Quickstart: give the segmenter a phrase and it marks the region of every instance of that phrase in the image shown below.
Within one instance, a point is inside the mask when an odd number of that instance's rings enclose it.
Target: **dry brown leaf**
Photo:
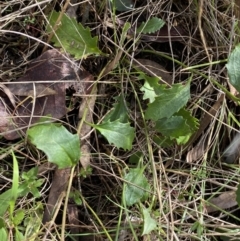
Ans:
[[[57,202],[62,193],[66,190],[70,176],[71,168],[67,168],[63,169],[56,169],[54,175],[50,191],[48,198],[48,201],[45,208],[43,218],[43,222],[44,224],[50,221],[51,220],[54,213],[55,207],[57,204]]]
[[[6,85],[0,84],[0,88],[5,95],[7,96],[13,107],[16,107],[14,95],[10,90],[10,89],[5,86]]]
[[[67,209],[68,220],[69,228],[71,232],[71,234],[78,235],[80,234],[80,227],[79,229],[80,223],[78,215],[79,217],[79,210],[76,204],[68,204]],[[77,240],[77,237],[75,237],[75,240]]]
[[[105,67],[103,71],[102,76],[107,75],[109,73],[115,68],[119,61],[122,55],[123,52],[120,48],[113,60],[108,63]]]
[[[50,116],[53,120],[61,118],[65,115],[67,110],[65,106],[65,92],[67,88],[72,87],[75,91],[81,95],[88,94],[91,90],[91,80],[93,80],[93,76],[83,69],[77,69],[73,62],[54,49],[47,51],[33,61],[31,63],[25,75],[17,80],[16,83],[9,84],[7,89],[15,95],[15,99],[13,100],[9,93],[2,95],[4,101],[0,102],[0,116],[2,120],[2,124],[0,121],[0,127],[1,135],[10,141],[20,137],[27,130],[28,126],[35,123],[43,116]]]
[[[225,96],[226,95],[222,94],[220,96],[211,108],[207,111],[206,112],[203,117],[200,121],[200,125],[198,130],[194,136],[192,137],[188,143],[188,145],[194,142],[204,131],[209,125],[221,106]]]
[[[237,205],[236,196],[236,192],[234,191],[228,191],[230,192],[225,192],[219,195],[218,197],[210,199],[205,207],[208,213],[209,213],[221,210],[221,209],[224,210],[233,207]]]
[[[56,168],[52,184],[49,195],[49,197],[44,214],[43,222],[45,223],[51,220],[51,216],[54,210],[54,208],[61,193],[65,191],[69,177],[70,173],[70,168],[61,169],[61,170],[57,169]],[[82,98],[82,102],[79,111],[79,118],[83,118],[85,111],[87,107],[88,112],[86,116],[85,117],[85,121],[90,122],[92,122],[92,117],[96,96],[97,89],[96,88],[91,92],[93,92],[91,96],[86,96]],[[81,155],[80,162],[85,169],[89,166],[90,162],[91,155],[90,154],[90,148],[85,139],[81,144]],[[84,123],[80,131],[80,136],[84,136],[88,134],[92,127]],[[68,217],[72,220],[75,218],[76,214],[71,213],[71,215],[69,212]],[[74,231],[78,230],[73,228],[72,232],[76,232]]]
[[[202,141],[201,141],[198,145],[193,148],[187,153],[187,158],[186,156],[187,163],[192,163],[192,162],[197,160],[201,158],[204,155],[205,151],[205,142],[206,140]]]
[[[82,124],[80,131],[80,136],[83,137],[88,135],[88,137],[82,141],[81,146],[81,150],[82,156],[81,154],[80,162],[83,168],[86,169],[90,164],[91,157],[90,152],[90,148],[88,140],[90,137],[91,136],[87,134],[91,131],[91,126],[85,123]],[[79,111],[79,119],[81,119],[84,117],[84,113],[87,108],[87,113],[85,117],[85,121],[89,123],[90,123],[94,120],[92,119],[95,102],[96,100],[97,88],[94,88],[92,92],[92,95],[88,97],[84,97],[81,104]]]
[[[201,119],[199,128],[197,132],[193,135],[189,141],[186,146],[190,146],[194,141],[198,139],[200,135],[204,133],[204,130],[208,127],[212,120],[215,116],[217,112],[221,106],[225,96],[224,94],[221,94],[217,101],[214,104],[210,109],[210,110],[206,112],[203,118]],[[190,150],[187,154],[187,162],[190,163],[197,160],[202,157],[205,153],[207,146],[206,142],[209,141],[204,138],[205,139],[200,140],[196,146]]]
[[[17,96],[23,96],[28,97],[28,96],[37,98],[45,96],[53,95],[57,94],[56,91],[42,84],[29,83],[25,84],[20,84],[8,85],[8,89],[12,92],[11,93]],[[34,85],[36,86],[33,86]]]
[[[161,77],[162,81],[160,82],[166,83],[170,85],[172,84],[172,77],[170,73],[161,65],[151,60],[145,59],[136,59],[136,61],[134,61],[134,65],[138,68],[145,72],[151,76],[156,76]]]

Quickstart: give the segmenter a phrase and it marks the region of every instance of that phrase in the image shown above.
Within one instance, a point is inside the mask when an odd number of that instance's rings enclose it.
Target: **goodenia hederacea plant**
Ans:
[[[98,37],[91,37],[91,33],[89,28],[84,28],[81,23],[78,23],[75,18],[71,18],[64,13],[62,17],[57,29],[53,30],[55,24],[58,18],[60,13],[56,12],[57,11],[52,11],[48,18],[49,22],[49,25],[47,25],[47,30],[49,34],[54,30],[54,35],[52,39],[56,47],[60,47],[72,55],[77,59],[85,58],[90,55],[94,54],[97,55],[101,54],[101,52],[97,46],[98,42]]]
[[[185,84],[175,84],[170,87],[164,84],[159,84],[159,79],[156,77],[150,77],[142,73],[139,77],[139,79],[144,79],[145,83],[140,90],[144,92],[143,99],[149,99],[149,103],[146,111],[145,112],[145,118],[150,120],[155,121],[155,130],[159,132],[169,140],[176,140],[178,144],[183,144],[187,142],[192,134],[197,130],[198,124],[198,120],[191,115],[190,111],[186,110],[185,107],[190,97],[190,81]]]
[[[122,123],[126,123],[128,122],[127,105],[126,107],[127,103],[124,100],[123,95],[120,95],[114,98],[116,102],[117,103],[113,104],[113,108],[108,112],[103,121],[103,123],[105,123],[109,121],[113,121],[118,120]]]
[[[116,102],[113,107],[108,113],[105,117],[102,123],[96,125],[89,123],[89,125],[90,125],[96,129],[107,139],[110,144],[114,144],[117,148],[121,148],[129,150],[132,148],[132,143],[134,139],[135,135],[135,128],[131,127],[129,122],[128,121],[127,103],[124,101],[124,97],[121,95],[115,98]]]
[[[191,136],[191,134],[195,132],[197,130],[198,124],[198,120],[192,116],[190,112],[182,108],[181,110],[169,118],[164,118],[157,121],[156,120],[156,124],[155,129],[167,137],[170,137],[170,139],[176,139],[177,143],[179,144],[186,143]]]
[[[130,206],[137,203],[143,199],[147,198],[149,196],[150,186],[147,179],[144,174],[145,167],[139,168],[140,167],[136,168],[133,168],[129,169],[128,173],[125,174],[123,178],[127,182],[124,184],[123,195],[126,206]]]
[[[64,127],[58,124],[54,123],[47,123],[45,124],[40,124],[32,127],[28,130],[27,134],[30,141],[33,144],[39,149],[43,151],[48,157],[48,161],[57,165],[59,169],[70,167],[76,165],[80,158],[80,142],[79,138],[77,134],[72,134]]]
[[[143,235],[149,234],[152,231],[157,227],[157,221],[151,217],[149,209],[146,208],[142,205],[141,204],[143,217],[144,223],[142,232],[142,236]]]
[[[158,96],[155,90],[154,86],[157,87],[158,87],[159,78],[157,77],[150,77],[142,73],[139,77],[138,79],[141,80],[141,79],[145,79],[145,83],[144,84],[140,89],[143,93],[144,91],[143,100],[149,99],[149,102],[152,103],[154,102],[156,97]]]
[[[159,93],[157,97],[156,96],[154,102],[150,103],[145,113],[145,117],[146,119],[150,119],[156,121],[162,118],[167,118],[171,117],[174,113],[178,112],[180,109],[186,105],[190,97],[190,83],[188,83],[184,85],[180,84],[176,84],[171,87],[170,88],[165,85],[159,85]]]
[[[161,29],[165,24],[165,22],[163,20],[156,17],[154,17],[150,19],[146,22],[141,23],[141,24],[137,29],[137,33],[139,33],[148,34],[153,33]]]
[[[228,63],[226,65],[230,82],[236,89],[239,93],[240,91],[240,56],[240,44],[238,44],[235,48],[230,55],[228,59]]]
[[[96,125],[90,124],[92,126],[96,129],[107,139],[110,144],[114,144],[117,148],[122,148],[125,150],[130,150],[132,147],[132,143],[135,136],[133,127],[131,127],[129,123],[122,123],[118,120],[114,120],[116,121],[108,121],[104,123]]]

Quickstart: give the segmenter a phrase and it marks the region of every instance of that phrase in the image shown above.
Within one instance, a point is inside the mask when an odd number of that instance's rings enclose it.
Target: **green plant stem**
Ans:
[[[155,194],[155,191],[157,192],[159,199],[161,196],[159,190],[160,190],[159,187],[156,168],[155,165],[154,160],[152,147],[150,143],[151,143],[149,137],[148,132],[148,128],[145,120],[144,113],[143,109],[141,108],[141,104],[137,94],[134,87],[132,83],[130,82],[131,85],[137,100],[140,110],[144,127],[143,129],[144,129],[146,139],[148,150],[149,156],[149,160],[151,164],[153,173],[154,192],[154,193]],[[153,195],[152,205],[154,203],[155,197],[156,196],[154,195]]]
[[[132,224],[131,219],[129,215],[128,209],[127,209],[126,205],[126,201],[125,201],[126,199],[124,194],[126,193],[125,188],[126,190],[126,186],[125,182],[123,186],[122,197],[122,204],[125,210],[126,218],[128,220],[129,226],[131,230],[135,241],[138,241],[138,238]]]
[[[52,31],[48,37],[47,42],[45,43],[49,44],[51,40],[55,33],[56,29],[57,29],[59,24],[61,20],[63,15],[65,12],[67,8],[70,3],[70,0],[67,0],[65,3],[63,8],[62,9],[61,13],[60,13],[58,18],[53,27],[52,26]],[[42,53],[46,51],[47,47],[47,45],[45,45],[42,51]]]
[[[61,237],[61,241],[65,241],[65,232],[66,222],[66,218],[68,203],[70,193],[72,185],[72,183],[74,175],[75,166],[71,168],[70,179],[69,177],[68,187],[65,200],[64,205],[62,221]]]

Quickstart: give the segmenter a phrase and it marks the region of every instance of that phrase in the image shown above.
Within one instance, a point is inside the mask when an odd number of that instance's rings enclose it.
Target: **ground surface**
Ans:
[[[121,5],[114,11],[106,1],[35,1],[0,1],[0,74],[1,84],[0,127],[1,135],[0,198],[1,230],[2,240],[170,240],[240,240],[239,212],[235,194],[239,181],[239,165],[222,163],[222,154],[238,129],[239,101],[235,98],[236,92],[229,82],[226,66],[228,57],[239,41],[237,19],[239,15],[238,8],[232,1],[149,1],[134,1],[132,9],[128,10]],[[35,147],[26,134],[27,129],[36,124],[41,116],[47,116],[52,120],[63,124],[69,132],[79,137],[82,156],[74,169],[68,168],[58,169],[48,162],[49,156]],[[181,91],[189,84],[190,96],[182,107],[192,115],[184,119],[183,130],[190,119],[194,125],[188,135],[171,136],[173,126],[167,124],[161,133],[158,128],[169,121],[166,117],[155,120],[162,112],[155,108],[149,109],[149,100],[141,89],[146,82],[151,83],[153,76],[157,77],[156,85],[165,83],[165,90],[179,88],[179,100],[184,102]],[[70,36],[67,48],[61,34],[57,35],[62,45],[56,46],[57,37],[47,28],[49,16],[54,15],[53,10],[57,15],[65,13],[84,27],[92,37],[97,36],[98,55],[95,48],[86,49]],[[109,120],[113,127],[116,120],[118,125],[114,131],[118,138],[111,141],[92,124],[103,124],[107,114],[115,110]],[[165,21],[165,25],[161,29],[154,23],[146,32],[136,30],[143,22],[147,23],[152,18]],[[13,190],[17,171],[12,159],[12,150],[15,154],[19,172],[18,187],[15,186],[16,199],[6,195],[7,190]],[[130,196],[137,189],[128,189],[131,183],[142,188],[145,195]],[[166,103],[166,112],[170,112],[180,103]],[[64,25],[63,17],[54,21]],[[52,135],[45,134],[46,144]],[[4,204],[14,200],[9,207]],[[123,1],[127,6],[131,1]],[[135,133],[131,139],[131,129]],[[79,36],[83,33],[78,29]]]

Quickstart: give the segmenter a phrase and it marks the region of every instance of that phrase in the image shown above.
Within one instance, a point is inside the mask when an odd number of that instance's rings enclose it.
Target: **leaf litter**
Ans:
[[[91,82],[93,79],[92,75],[82,68],[78,68],[76,64],[68,58],[63,56],[60,52],[54,49],[45,52],[36,59],[32,61],[24,76],[11,83],[4,83],[6,87],[2,88],[0,107],[0,115],[1,119],[0,126],[0,130],[6,140],[13,140],[21,137],[26,131],[28,127],[39,121],[42,116],[49,116],[49,120],[54,120],[62,118],[67,113],[66,102],[66,89],[71,88],[78,94],[85,95],[91,93]]]
[[[213,65],[209,62],[209,66],[198,67],[191,83],[191,103],[187,104],[188,109],[198,118],[202,120],[202,128],[197,138],[192,141],[188,147],[193,149],[201,140],[201,136],[205,137],[211,145],[200,151],[202,157],[194,160],[190,165],[185,161],[185,149],[182,153],[182,147],[177,144],[165,149],[161,144],[155,142],[155,136],[149,135],[150,143],[154,149],[153,158],[153,163],[157,169],[157,177],[155,181],[160,183],[159,198],[152,201],[161,203],[154,211],[157,216],[162,239],[167,240],[177,235],[178,239],[192,240],[198,235],[206,239],[210,239],[213,235],[220,236],[219,227],[225,230],[224,236],[230,235],[230,229],[235,227],[229,218],[225,218],[220,214],[215,212],[213,217],[205,215],[204,210],[199,211],[199,203],[216,190],[223,193],[230,188],[224,185],[227,180],[233,187],[239,179],[237,172],[237,167],[228,166],[226,172],[219,162],[219,156],[233,134],[231,114],[237,114],[234,104],[224,97],[218,110],[225,110],[227,100],[227,108],[223,119],[219,111],[213,112],[214,119],[219,120],[211,125],[213,118],[209,117],[204,122],[203,115],[207,109],[210,113],[220,89],[213,87],[210,92],[202,92],[210,82],[211,78],[215,78],[224,86],[226,77],[223,65]],[[198,29],[201,25],[197,12],[203,10],[202,21],[208,49],[213,61],[226,58],[232,44],[238,37],[231,34],[234,28],[234,19],[231,14],[235,9],[226,1],[207,1],[201,10],[195,3],[177,2],[171,1],[167,4],[163,1],[154,2],[154,7],[150,1],[135,1],[137,10],[141,9],[148,16],[158,16],[166,21],[166,25],[157,32],[140,36],[140,44],[133,51],[142,59],[148,59],[164,66],[164,71],[171,73],[171,83],[181,83],[185,81],[191,71],[181,71],[181,67],[175,61],[181,61],[184,65],[191,66],[206,63],[206,50],[202,43]],[[115,201],[118,205],[119,200],[116,196],[118,177],[121,173],[122,165],[128,165],[128,160],[132,153],[120,151],[113,145],[107,144],[97,135],[97,145],[93,144],[93,150],[97,152],[97,156],[91,155],[97,171],[93,174],[94,178],[90,178],[82,184],[84,196],[89,197],[88,202],[98,213],[104,224],[115,224],[116,212],[113,219],[110,213],[115,209],[111,207]],[[8,116],[17,118],[15,107],[19,113],[20,106],[24,105],[26,109],[34,103],[25,99],[30,95],[29,99],[38,99],[56,96],[58,92],[49,84],[45,89],[36,85],[25,89],[25,94],[17,92],[11,95],[10,89],[4,95],[1,107],[4,124],[9,127]],[[118,62],[122,65],[122,59],[128,59],[131,48],[114,57],[115,49],[107,44],[105,49],[108,55],[113,53],[114,66],[103,80],[114,81],[114,77],[123,80],[124,91],[127,97],[132,90],[125,84],[125,76],[117,76],[116,73]],[[130,109],[134,109],[135,113],[131,112],[131,122],[135,122],[139,127],[133,152],[137,150],[144,154],[144,163],[148,158],[149,150],[146,146],[146,138],[142,136],[142,127],[137,110],[131,103]],[[88,24],[96,35],[102,32],[101,26],[107,29],[109,23],[97,21],[101,18],[105,20],[107,16],[99,13],[92,4],[90,14],[96,14],[93,23],[87,20]],[[110,102],[111,96],[117,90],[110,88],[103,93],[108,97],[103,99],[99,98],[97,103],[101,102],[103,108],[97,106],[100,110],[96,115],[100,120],[106,111],[106,105]],[[139,11],[133,11],[117,17],[117,21],[121,20],[123,24],[131,18],[131,23],[135,23],[134,14],[139,18],[139,27],[142,22],[146,22],[146,18],[140,21]],[[185,221],[184,216],[188,212],[189,208],[197,210],[198,220]],[[94,220],[94,225],[88,225],[85,233],[100,231],[102,227]],[[104,44],[113,37],[106,30],[99,41]],[[134,77],[129,74],[132,66],[127,66],[127,79],[133,83]],[[197,231],[190,228],[192,223],[196,224],[201,219],[201,224]],[[197,171],[206,168],[207,176],[198,176]],[[216,124],[222,122],[230,126],[222,125],[219,132],[215,128]],[[146,169],[148,181],[152,182],[152,173]],[[134,29],[127,37],[135,41]],[[208,193],[203,193],[201,185],[206,184]],[[211,185],[210,180],[220,180],[217,185]],[[229,201],[227,195],[222,197],[225,202]],[[77,41],[68,43],[77,47]],[[106,196],[111,198],[111,205],[105,198]],[[27,127],[31,119],[25,120]],[[18,123],[12,122],[16,127],[20,128]],[[100,177],[98,182],[94,183],[95,178]],[[119,211],[120,204],[116,207],[115,211]],[[229,199],[235,199],[234,195],[230,195]],[[151,53],[142,52],[151,49]],[[168,229],[170,221],[172,229]],[[11,84],[6,84],[5,90]],[[127,235],[132,236],[131,230]],[[218,135],[211,135],[212,131]],[[203,78],[204,73],[209,75]],[[168,58],[163,57],[164,52]],[[4,20],[9,16],[3,16]],[[169,62],[169,55],[172,59]],[[168,167],[166,163],[170,163]]]

